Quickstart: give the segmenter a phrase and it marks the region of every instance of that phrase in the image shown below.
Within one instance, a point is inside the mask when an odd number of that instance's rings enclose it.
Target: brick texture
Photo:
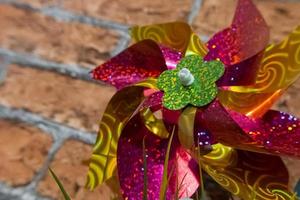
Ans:
[[[85,82],[80,80],[71,79],[67,77],[50,72],[15,66],[10,66],[6,81],[0,88],[0,95],[1,93],[0,103],[13,107],[26,109],[52,119],[57,122],[64,123],[72,127],[85,130],[93,131],[97,131],[98,124],[97,124],[105,108],[105,106],[114,92],[114,88],[107,86],[102,86]]]
[[[271,41],[278,42],[285,38],[295,27],[299,25],[300,12],[298,12],[300,8],[300,2],[289,2],[265,0],[254,0],[255,3],[265,19],[271,30]],[[211,0],[203,2],[203,6],[201,12],[195,20],[193,25],[197,33],[206,35],[211,36],[215,33],[230,25],[234,12],[237,0]]]
[[[111,199],[112,195],[108,186],[105,185],[92,192],[87,190],[84,188],[86,175],[88,168],[88,160],[91,154],[92,150],[91,146],[72,140],[65,143],[63,147],[59,150],[54,160],[51,165],[51,167],[62,182],[72,198],[72,199],[77,200],[85,199],[86,200],[100,199]],[[55,199],[63,199],[61,195],[57,186],[50,175],[48,174],[38,187],[41,194],[51,197]]]
[[[33,2],[36,6],[40,7],[45,6],[56,6],[82,14],[92,16],[99,18],[108,20],[132,25],[137,24],[145,24],[161,22],[165,22],[177,20],[185,20],[191,8],[193,0],[150,0],[152,1],[144,0],[137,1],[135,0],[125,0],[127,1],[119,0],[99,0],[95,1],[91,0],[70,0],[58,1],[28,0],[22,0],[22,2]]]
[[[97,65],[107,59],[111,50],[113,49],[117,42],[118,34],[115,32],[82,24],[57,22],[51,18],[43,16],[43,15],[5,5],[0,5],[0,26],[5,27],[0,33],[0,39],[1,47],[7,48],[21,52],[33,53],[50,60],[65,63],[74,63],[90,67]]]
[[[0,121],[0,153],[1,157],[0,168],[0,181],[3,181],[10,185],[16,186],[25,184],[30,182],[34,175],[41,167],[46,157],[51,144],[51,137],[33,127],[23,124],[1,120]]]

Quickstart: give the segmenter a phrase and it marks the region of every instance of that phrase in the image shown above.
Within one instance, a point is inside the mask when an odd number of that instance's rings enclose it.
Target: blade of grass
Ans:
[[[56,183],[59,187],[62,193],[64,198],[66,199],[64,200],[71,200],[71,199],[65,190],[62,184],[58,178],[52,170],[50,167],[49,170],[52,176]]]
[[[160,189],[160,198],[158,199],[162,200],[165,200],[166,198],[166,194],[168,183],[168,164],[170,151],[173,138],[175,130],[175,126],[174,125],[172,132],[172,133],[169,140],[167,148],[166,155],[164,163],[164,167],[162,181]]]
[[[144,167],[143,165],[144,171],[144,180],[143,195],[143,200],[147,200],[147,191],[148,183],[147,168],[147,157],[145,143],[145,136],[143,139],[143,163]]]
[[[182,179],[179,185],[178,184],[178,179],[177,181],[176,188],[177,186],[176,191],[176,195],[175,193],[176,200],[180,199],[179,198],[179,192],[183,186],[184,179],[186,178],[187,174],[187,172]]]
[[[197,153],[199,170],[200,182],[201,192],[200,196],[200,200],[205,200],[205,192],[203,180],[202,167],[201,168],[200,155],[201,157],[200,150],[199,140],[198,138],[197,147]]]

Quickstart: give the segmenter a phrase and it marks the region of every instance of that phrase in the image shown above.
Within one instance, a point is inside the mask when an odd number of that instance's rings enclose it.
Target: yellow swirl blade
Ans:
[[[288,173],[286,168],[280,157],[246,151],[234,150],[221,144],[217,144],[212,146],[214,150],[210,153],[202,157],[200,162],[202,167],[213,179],[230,192],[245,200],[283,200],[292,199],[293,194],[288,188]]]
[[[283,90],[277,90],[276,92],[272,93],[258,93],[254,92],[248,93],[242,93],[230,91],[223,90],[219,90],[218,97],[218,98],[222,104],[224,106],[237,112],[242,113],[250,117],[259,117],[263,115],[266,111],[270,109],[276,100],[278,100],[283,93]]]
[[[300,26],[290,34],[285,40],[280,43],[276,45],[271,45],[265,50],[263,60],[258,72],[256,81],[255,85],[251,86],[244,87],[240,86],[234,86],[230,87],[230,90],[233,91],[246,93],[251,92],[258,92],[269,93],[274,92],[278,90],[287,88],[290,85],[300,76]]]
[[[208,50],[205,44],[200,40],[199,36],[194,33],[192,33],[190,37],[190,40],[186,51],[185,56],[192,55],[196,54],[197,55],[201,55],[199,56],[203,57],[207,54]]]
[[[163,44],[167,46],[175,49],[183,53],[185,52],[189,44],[190,37],[192,32],[190,27],[187,23],[181,22],[170,22],[172,23],[159,24],[144,26],[138,26],[131,28],[131,35],[133,39],[137,42],[146,39],[150,39],[155,41],[155,42]]]
[[[161,138],[167,138],[169,137],[169,133],[166,128],[162,119],[157,118],[154,114],[149,108],[144,108],[146,109],[142,109],[140,112],[141,117],[147,129],[154,134],[160,137]]]
[[[120,135],[122,130],[124,126],[137,109],[140,104],[144,98],[143,92],[145,87],[150,88],[156,88],[154,79],[148,79],[139,83],[135,86],[126,87],[119,91],[113,96],[108,105],[102,118],[97,139],[93,149],[92,158],[91,156],[89,167],[86,186],[91,189],[94,189],[97,185],[101,184],[107,180],[114,176],[116,169],[116,162],[117,146]]]

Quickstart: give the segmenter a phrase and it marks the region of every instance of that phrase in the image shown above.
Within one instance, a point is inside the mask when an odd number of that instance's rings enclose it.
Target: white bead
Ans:
[[[178,76],[181,82],[184,86],[188,86],[192,84],[194,81],[194,77],[189,70],[190,69],[185,68],[183,68],[179,71]]]

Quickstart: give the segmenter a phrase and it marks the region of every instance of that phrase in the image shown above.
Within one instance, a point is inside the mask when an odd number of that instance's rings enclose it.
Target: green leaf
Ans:
[[[58,178],[52,170],[50,167],[49,170],[52,176],[56,183],[59,187],[65,199],[66,200],[71,200],[71,199],[65,190],[62,184],[59,180]]]
[[[175,125],[172,132],[172,135],[171,135],[169,140],[164,163],[164,168],[162,181],[160,191],[160,198],[158,199],[162,200],[165,200],[166,198],[166,194],[168,183],[168,166],[170,151],[173,138],[175,130]]]
[[[199,169],[200,183],[201,190],[199,191],[201,191],[200,196],[200,200],[206,200],[205,190],[204,187],[203,177],[201,165],[200,160],[201,153],[200,150],[199,140],[198,138],[197,145],[197,149],[198,165]],[[197,200],[199,198],[198,194],[197,196]]]

